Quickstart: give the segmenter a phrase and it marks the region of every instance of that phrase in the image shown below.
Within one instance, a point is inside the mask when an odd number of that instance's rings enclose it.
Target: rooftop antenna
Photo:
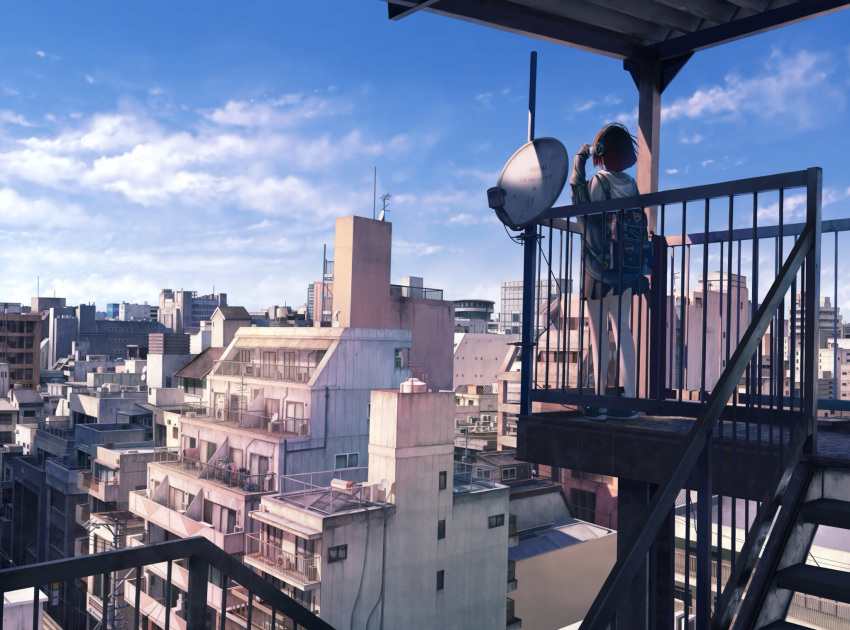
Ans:
[[[373,220],[375,219],[376,213],[376,202],[377,194],[376,196],[377,174],[377,168],[375,165],[374,169],[373,192]]]
[[[392,196],[389,192],[381,196],[383,204],[382,210],[378,218],[381,221],[385,221],[386,212],[388,212],[387,207],[387,203]]]

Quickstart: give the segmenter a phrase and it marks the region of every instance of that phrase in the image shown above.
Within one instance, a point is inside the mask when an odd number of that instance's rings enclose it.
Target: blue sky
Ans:
[[[428,286],[446,289],[446,298],[481,297],[498,301],[499,281],[521,277],[521,253],[486,207],[486,194],[507,158],[525,141],[529,51],[539,53],[537,135],[560,138],[571,155],[611,119],[635,126],[638,93],[620,61],[424,13],[390,23],[379,0],[327,0],[323,2],[0,2],[0,266],[0,300],[29,302],[40,276],[42,295],[63,295],[71,302],[155,302],[163,287],[228,292],[230,302],[254,309],[275,304],[302,305],[308,282],[319,278],[323,243],[332,246],[334,217],[373,214],[373,167],[378,167],[378,194],[390,192],[394,239],[392,280],[419,274]],[[824,217],[850,216],[850,10],[696,54],[664,94],[661,145],[661,188],[674,188],[818,166],[824,167]]]

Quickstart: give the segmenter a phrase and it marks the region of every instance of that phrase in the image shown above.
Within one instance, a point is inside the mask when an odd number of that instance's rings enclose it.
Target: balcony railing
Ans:
[[[321,558],[317,556],[303,557],[282,550],[279,543],[275,545],[263,539],[261,534],[246,534],[246,542],[245,561],[256,566],[262,570],[272,573],[285,580],[303,589],[307,585],[318,583],[320,579],[319,569]]]
[[[215,361],[213,373],[215,376],[234,377],[245,377],[254,379],[308,383],[317,367],[314,366],[277,363],[243,362],[228,360]]]
[[[131,570],[133,577],[125,583],[125,598],[131,605],[131,627],[139,628],[143,607],[141,603],[143,589],[134,588],[140,581],[146,566],[164,562],[168,565],[182,559],[188,570],[188,582],[183,616],[187,630],[206,630],[206,624],[208,583],[210,568],[215,568],[223,577],[225,583],[222,593],[221,609],[226,607],[226,594],[233,583],[244,586],[248,594],[246,607],[250,616],[254,599],[260,598],[271,611],[272,621],[286,617],[308,630],[332,630],[331,626],[313,614],[215,545],[202,538],[189,538],[45,563],[0,570],[0,594],[22,589],[33,589],[34,598],[39,596],[38,591],[55,582],[66,582],[101,574],[105,598],[100,610],[109,609],[110,585],[114,573]],[[33,627],[39,627],[41,607],[33,606]],[[171,598],[172,580],[165,580],[166,602]]]
[[[464,494],[495,488],[495,467],[459,462],[454,462],[453,489],[454,494]]]
[[[218,531],[210,525],[196,520],[185,515],[185,507],[152,500],[147,497],[145,490],[130,492],[129,510],[134,514],[160,527],[178,535],[201,536],[209,540],[229,554],[239,554],[244,552],[244,532],[236,531],[230,533]],[[162,507],[168,508],[162,511]]]
[[[173,447],[159,447],[154,450],[154,462],[193,477],[206,479],[238,491],[246,493],[262,493],[271,492],[276,489],[276,474],[272,472],[260,474],[250,474],[249,470],[243,467],[239,467],[221,460],[205,462],[199,459],[187,455],[185,451],[181,451]]]
[[[223,424],[228,427],[244,429],[271,435],[292,436],[309,436],[309,418],[281,417],[276,413],[270,416],[251,411],[241,410],[215,409],[208,405],[201,403],[182,403],[181,408],[181,415],[189,419],[197,419],[208,423]]]
[[[390,284],[390,296],[399,296],[409,298],[416,298],[436,300],[443,300],[443,290],[430,288],[416,287]]]
[[[850,231],[850,220],[821,223],[821,169],[808,170],[553,209],[545,213],[539,225],[541,240],[527,240],[541,257],[540,279],[557,278],[580,289],[579,294],[526,296],[523,321],[542,324],[538,339],[524,338],[521,413],[530,413],[532,403],[641,411],[653,416],[690,419],[680,458],[639,521],[630,525],[633,534],[581,627],[598,630],[616,624],[617,610],[631,593],[641,565],[654,566],[665,583],[652,583],[646,587],[669,593],[689,593],[692,585],[689,566],[684,572],[684,589],[674,585],[664,557],[673,556],[673,535],[658,544],[680,492],[685,489],[686,549],[696,548],[695,601],[680,602],[686,617],[695,612],[697,627],[719,624],[736,610],[738,590],[722,593],[725,608],[713,616],[711,602],[722,597],[721,575],[712,576],[710,558],[730,555],[736,590],[751,573],[758,549],[804,449],[815,443],[818,385],[819,272],[823,232]],[[654,266],[646,290],[638,297],[624,296],[614,280],[616,330],[630,329],[634,350],[624,333],[610,347],[612,362],[606,359],[608,316],[591,314],[584,293],[584,236],[573,218],[604,214],[604,225],[623,225],[624,214],[643,207],[651,217]],[[712,534],[712,496],[723,496],[733,506],[714,529],[741,528],[746,533],[745,554],[724,548],[720,534]],[[575,349],[568,331],[577,322],[597,325],[604,359],[596,361],[582,334]],[[671,597],[648,610],[649,627],[660,625],[673,610]],[[538,284],[532,256],[526,255],[526,281],[531,291]],[[784,356],[786,346],[801,355],[799,365],[792,355],[787,376],[783,361],[769,359]],[[692,491],[697,491],[696,514],[692,516]],[[750,515],[751,497],[762,499]],[[839,271],[836,235],[834,274]],[[850,405],[830,401],[834,408],[850,409]],[[619,395],[620,384],[630,393],[628,399]],[[596,385],[608,381],[608,390]],[[520,448],[524,437],[520,421]]]

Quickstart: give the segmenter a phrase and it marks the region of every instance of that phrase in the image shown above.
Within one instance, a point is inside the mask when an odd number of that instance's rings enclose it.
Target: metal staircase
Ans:
[[[825,526],[850,530],[850,462],[813,458],[806,458],[798,464],[790,481],[780,510],[732,627],[736,630],[792,630],[804,627],[787,620],[788,610],[794,593],[802,593],[850,604],[850,573],[822,567],[806,563],[818,527]],[[734,614],[734,607],[730,607],[726,608],[718,627],[728,628]],[[742,592],[743,575],[733,587],[735,592]]]

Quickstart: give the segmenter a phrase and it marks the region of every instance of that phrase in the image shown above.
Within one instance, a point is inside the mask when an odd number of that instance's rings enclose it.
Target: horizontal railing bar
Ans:
[[[533,390],[532,401],[582,407],[587,406],[591,407],[610,408],[641,412],[651,416],[697,418],[705,405],[705,401],[665,400],[603,396],[592,394],[578,394],[576,390],[569,391],[561,390]],[[730,420],[736,417],[740,419],[745,413],[751,420],[766,419],[776,426],[793,427],[800,416],[799,411],[776,409],[763,409],[755,408],[746,410],[728,405],[721,414],[721,419]],[[741,395],[739,395],[739,404],[743,404]],[[765,405],[769,396],[764,395]]]
[[[634,207],[644,207],[680,204],[686,202],[765,192],[780,189],[803,188],[807,185],[808,170],[797,171],[719,183],[645,194],[608,200],[572,205],[553,207],[538,217],[538,223],[548,225],[546,221],[550,219],[568,218]]]
[[[39,586],[49,582],[62,582],[82,577],[118,571],[196,556],[204,557],[209,564],[299,624],[310,630],[333,630],[332,626],[318,617],[208,540],[202,537],[191,537],[183,539],[156,543],[86,556],[71,558],[0,570],[0,593]]]
[[[666,483],[655,492],[652,500],[634,529],[635,533],[623,548],[630,551],[617,561],[581,626],[581,630],[601,630],[607,627],[625,593],[631,586],[632,581],[674,504],[677,495],[686,482],[706,445],[723,409],[732,395],[755,350],[809,251],[814,245],[817,226],[809,224],[794,246],[741,340],[683,445],[678,463]]]
[[[805,227],[805,223],[783,224],[781,231],[779,225],[760,226],[756,231],[758,238],[773,238],[795,236],[799,236]],[[728,242],[730,238],[728,229],[705,233],[686,234],[686,244],[693,245],[703,244],[706,240],[710,243]],[[836,219],[822,222],[822,233],[829,233],[850,231],[850,219]],[[736,242],[752,240],[753,236],[752,228],[733,229],[731,240]],[[681,235],[672,235],[664,238],[668,247],[681,246],[682,240]]]

